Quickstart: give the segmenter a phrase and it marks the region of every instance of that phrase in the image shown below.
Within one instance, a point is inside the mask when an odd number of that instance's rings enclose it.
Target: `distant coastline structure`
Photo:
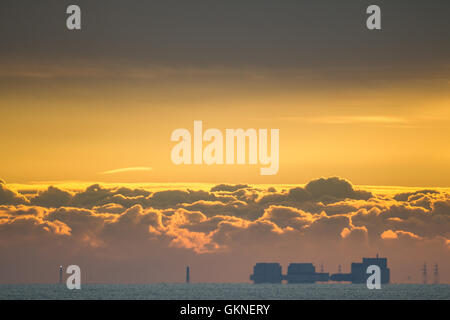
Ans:
[[[434,279],[433,280],[433,284],[439,284],[439,274],[438,265],[439,264],[435,263],[433,269],[433,275]]]
[[[291,263],[288,267],[288,271],[286,277],[285,275],[285,279],[289,283],[307,283],[324,282],[328,281],[329,277],[329,273],[316,273],[315,266],[311,263]]]
[[[341,281],[355,283],[365,283],[370,275],[366,272],[369,265],[377,265],[381,271],[381,283],[385,284],[390,282],[390,270],[387,266],[387,258],[381,258],[377,256],[374,258],[363,258],[361,262],[357,263],[353,262],[351,265],[351,273],[338,273],[330,275],[329,273],[324,273],[322,265],[320,268],[320,272],[316,272],[315,266],[311,263],[293,263],[289,264],[286,275],[283,275],[281,265],[278,263],[256,263],[253,269],[253,274],[250,275],[250,279],[256,284],[265,283],[282,283],[283,279],[289,283],[310,283],[334,281],[340,282]]]
[[[253,273],[250,278],[255,284],[264,283],[281,283],[283,279],[282,270],[282,266],[278,263],[256,263],[253,269]]]
[[[250,279],[256,284],[265,283],[281,283],[285,280],[289,283],[311,283],[328,281],[329,277],[329,273],[316,273],[315,266],[311,263],[293,263],[289,264],[286,276],[282,274],[282,266],[278,263],[257,263],[253,269],[253,274],[250,275]]]
[[[427,277],[428,279],[427,274],[427,267],[426,262],[425,262],[422,268],[422,280],[423,284],[427,284],[428,280]]]
[[[62,265],[60,265],[59,270],[59,283],[62,284],[63,282],[63,269]]]
[[[186,268],[186,283],[189,284],[190,282],[190,268],[188,265]]]
[[[357,263],[355,262],[351,263],[351,273],[339,273],[331,275],[330,280],[340,282],[340,281],[356,283],[365,283],[370,275],[366,272],[368,267],[371,265],[376,265],[380,267],[381,275],[381,283],[383,284],[390,283],[390,270],[387,266],[387,258],[380,258],[378,255],[374,258],[363,258],[361,263]]]

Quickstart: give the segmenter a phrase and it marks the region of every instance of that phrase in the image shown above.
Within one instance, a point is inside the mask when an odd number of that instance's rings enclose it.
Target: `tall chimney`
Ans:
[[[186,268],[186,283],[190,283],[190,269],[188,265]]]

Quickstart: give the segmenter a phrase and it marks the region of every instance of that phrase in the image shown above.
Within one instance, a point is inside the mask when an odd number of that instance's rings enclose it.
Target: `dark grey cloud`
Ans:
[[[24,204],[28,202],[26,198],[22,195],[21,194],[11,190],[7,188],[6,184],[4,183],[0,183],[0,205],[7,204],[15,205],[18,204]]]
[[[352,184],[347,180],[336,177],[332,177],[330,178],[322,178],[315,180],[311,181],[305,186],[305,190],[311,194],[314,198],[318,199],[328,197],[326,200],[331,201],[334,199],[343,199],[347,198],[354,199],[361,199],[368,200],[372,195],[371,193],[363,190],[354,190]]]
[[[289,198],[293,200],[294,201],[301,202],[309,200],[312,198],[312,194],[308,191],[303,188],[299,187],[294,188],[290,189],[288,194]]]
[[[398,201],[408,201],[411,196],[417,196],[431,194],[437,194],[440,192],[433,190],[429,190],[425,189],[427,190],[420,190],[412,192],[402,193],[398,194],[394,196],[394,199]]]
[[[72,199],[72,195],[70,192],[64,191],[52,186],[49,186],[48,189],[31,198],[30,203],[34,205],[45,207],[57,207],[68,206]]]
[[[182,203],[190,203],[195,202],[201,200],[207,200],[212,201],[217,200],[217,197],[212,193],[200,190],[196,191],[192,190],[182,191],[184,190],[169,190],[156,192],[149,198],[149,204],[157,208],[172,207]]]
[[[233,192],[242,189],[249,188],[249,186],[244,184],[231,185],[225,184],[219,184],[221,185],[217,185],[211,188],[211,192],[222,191],[229,192]]]
[[[365,28],[366,8],[371,2],[354,0],[337,2],[330,0],[306,1],[283,1],[267,0],[238,2],[194,0],[188,1],[122,1],[118,0],[76,1],[82,7],[82,30],[78,32],[68,32],[65,27],[65,8],[73,2],[47,0],[36,2],[20,0],[3,0],[0,5],[0,17],[1,57],[19,60],[50,61],[54,64],[65,61],[93,61],[105,63],[113,61],[123,61],[136,66],[152,65],[208,67],[212,66],[305,69],[313,67],[322,79],[326,77],[346,79],[371,72],[372,76],[382,77],[382,73],[389,70],[390,76],[407,77],[414,70],[431,70],[437,72],[448,64],[450,54],[448,15],[450,11],[450,4],[447,0],[429,2],[420,0],[376,1],[382,9],[382,31],[370,32]],[[381,66],[385,67],[383,72],[375,72]]]
[[[344,179],[337,177],[332,177],[328,178],[322,178],[310,181],[305,187],[295,187],[290,189],[286,192],[278,193],[271,193],[262,195],[257,201],[260,205],[279,204],[290,206],[316,213],[321,211],[325,211],[331,214],[336,211],[336,207],[328,207],[322,204],[332,204],[346,199],[367,200],[374,196],[370,192],[363,190],[355,190],[350,182]],[[338,210],[346,211],[352,208],[340,207]]]

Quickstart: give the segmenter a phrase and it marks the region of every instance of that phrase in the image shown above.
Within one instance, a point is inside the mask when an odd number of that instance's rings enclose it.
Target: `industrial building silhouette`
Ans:
[[[281,283],[285,280],[289,283],[310,283],[334,281],[339,282],[365,283],[370,274],[366,273],[367,268],[371,265],[377,265],[381,271],[381,283],[385,284],[390,282],[390,271],[387,265],[387,258],[381,258],[377,256],[374,258],[363,258],[361,263],[357,263],[353,262],[351,265],[351,273],[338,273],[330,275],[329,273],[324,273],[321,267],[321,272],[317,273],[315,267],[312,263],[293,263],[289,264],[286,275],[282,275],[282,266],[278,263],[256,263],[253,269],[253,274],[250,275],[250,279],[256,284],[263,283]]]

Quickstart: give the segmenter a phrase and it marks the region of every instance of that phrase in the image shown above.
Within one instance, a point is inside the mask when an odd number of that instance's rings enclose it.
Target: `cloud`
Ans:
[[[396,239],[398,238],[398,234],[395,232],[391,230],[387,230],[385,231],[381,234],[381,238],[384,239]]]
[[[407,269],[411,259],[426,260],[432,258],[444,266],[450,265],[450,195],[444,191],[428,190],[392,195],[380,195],[357,189],[347,180],[335,177],[312,180],[304,186],[279,191],[275,188],[261,189],[246,185],[219,185],[209,190],[163,190],[155,192],[140,188],[106,187],[94,184],[81,191],[69,191],[50,186],[45,191],[24,194],[10,190],[6,184],[0,184],[0,241],[1,266],[5,270],[17,270],[18,274],[26,274],[23,263],[37,265],[36,278],[43,275],[51,260],[59,265],[61,259],[84,261],[88,266],[106,269],[112,265],[128,270],[142,264],[153,270],[160,270],[153,276],[143,272],[138,281],[161,281],[174,278],[175,267],[189,263],[202,271],[199,279],[217,281],[217,277],[224,280],[244,281],[253,263],[257,261],[319,261],[324,259],[336,265],[381,251],[393,259],[394,267]],[[116,276],[105,271],[96,274],[106,282],[118,278],[126,282],[131,273],[116,270]],[[0,282],[12,281],[4,277],[0,274]],[[407,257],[406,252],[414,252],[414,258]],[[22,263],[20,267],[12,264],[19,259]],[[213,264],[217,270],[211,270]],[[230,275],[231,269],[236,275]]]
[[[202,200],[207,201],[215,201],[220,199],[221,197],[216,196],[214,193],[210,193],[206,191],[200,190],[186,190],[188,191],[180,190],[166,190],[164,191],[159,191],[152,194],[148,199],[148,204],[157,208],[169,208],[180,204],[187,203],[191,203]]]
[[[211,188],[211,192],[222,191],[229,192],[233,192],[242,189],[249,188],[249,186],[247,185],[241,184],[235,185],[219,184],[221,185],[217,185]]]
[[[129,167],[127,168],[123,168],[111,170],[110,170],[99,173],[105,175],[112,174],[128,172],[145,171],[149,171],[154,170],[150,167]]]
[[[350,182],[344,179],[337,177],[332,177],[330,178],[322,178],[315,180],[310,181],[305,187],[305,190],[309,192],[313,197],[317,198],[324,197],[328,197],[338,199],[343,199],[347,198],[354,199],[361,199],[368,200],[372,195],[371,193],[363,190],[355,190]]]
[[[413,119],[409,119],[405,118],[387,115],[361,115],[357,116],[351,115],[349,116],[331,116],[309,117],[301,117],[295,116],[285,117],[276,117],[275,119],[280,121],[284,121],[304,123],[309,123],[329,125],[375,125],[392,126],[404,128],[411,128],[416,127],[413,123]],[[258,120],[269,120],[263,117],[264,118],[255,118]],[[273,118],[269,119],[273,121]]]
[[[400,201],[409,201],[409,197],[414,196],[416,197],[420,195],[426,195],[439,194],[439,192],[434,190],[430,190],[426,189],[428,190],[420,190],[412,192],[396,194],[394,197],[395,200]]]
[[[3,219],[0,224],[1,246],[7,246],[9,241],[13,240],[15,246],[19,242],[33,243],[33,242],[42,237],[47,238],[52,235],[55,236],[71,236],[71,229],[64,223],[60,221],[49,221],[42,217],[38,217],[30,215],[21,215],[7,219]]]
[[[388,116],[376,116],[368,115],[366,116],[343,116],[329,117],[313,118],[309,120],[317,123],[332,124],[407,124],[409,121],[403,118]]]
[[[421,237],[420,237],[413,233],[408,231],[398,230],[394,231],[389,229],[385,231],[381,234],[381,238],[385,240],[421,240]]]
[[[0,205],[5,204],[10,204],[14,205],[19,204],[23,204],[28,203],[28,200],[21,194],[11,190],[7,188],[6,184],[2,183],[0,183]]]
[[[47,190],[41,192],[36,196],[30,199],[31,204],[39,206],[48,207],[55,207],[68,206],[72,199],[72,194],[69,192],[61,190],[50,185]]]
[[[88,187],[85,191],[76,193],[71,200],[70,205],[71,206],[89,208],[104,205],[111,203],[119,204],[127,208],[137,204],[144,205],[151,194],[151,192],[141,189],[117,188],[119,189],[109,188],[105,188],[98,184],[95,184]]]
[[[278,226],[282,228],[290,227],[296,229],[301,229],[311,225],[315,220],[319,219],[320,215],[315,215],[296,209],[290,207],[278,206],[271,206],[267,209],[266,209],[262,217],[257,220],[262,221],[270,221],[274,223]]]

